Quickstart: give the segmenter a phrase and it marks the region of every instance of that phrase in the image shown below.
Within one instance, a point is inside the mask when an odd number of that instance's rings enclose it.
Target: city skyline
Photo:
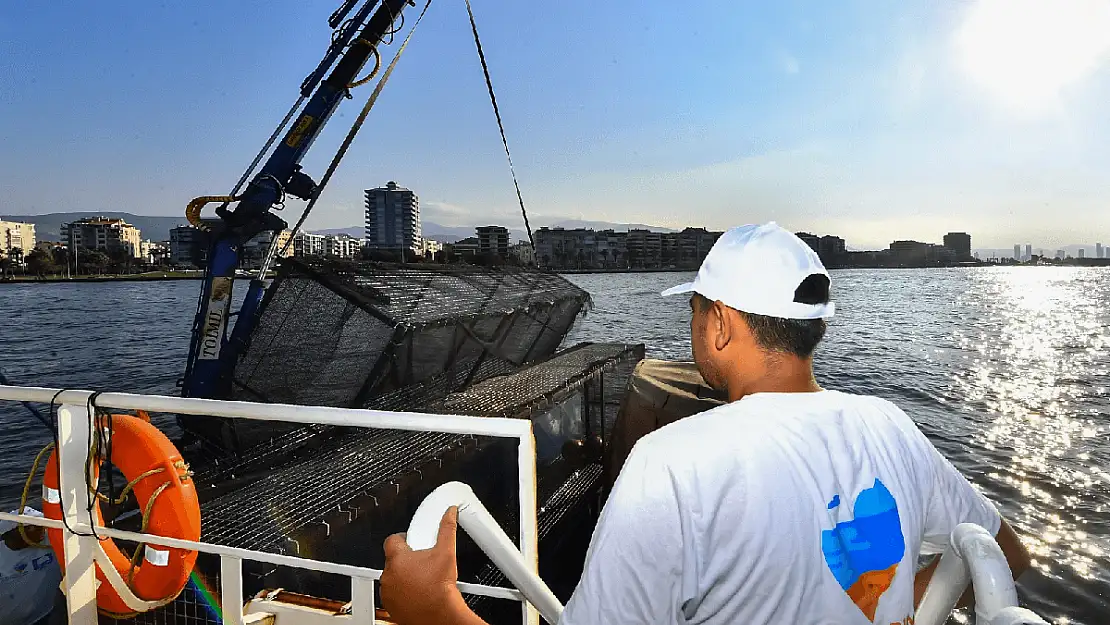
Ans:
[[[820,235],[844,236],[846,249],[850,251],[875,251],[887,249],[892,241],[912,241],[942,245],[948,237],[954,234],[969,234],[972,238],[971,252],[983,258],[1016,258],[1026,261],[1032,253],[1039,256],[1054,257],[1062,250],[1066,255],[1075,256],[1079,249],[1086,249],[1088,258],[1110,258],[1110,245],[1104,245],[1099,241],[1084,243],[1071,243],[1061,246],[1037,245],[1026,242],[1014,245],[1012,253],[1009,248],[994,248],[978,245],[979,236],[974,233],[949,232],[942,234],[938,233],[925,236],[897,236],[889,242],[868,246],[854,239],[850,233],[818,233]],[[624,231],[632,229],[646,229],[663,232],[667,231],[678,232],[687,228],[713,230],[704,224],[686,224],[676,228],[669,228],[647,224],[568,220],[561,222],[538,221],[533,223],[533,231],[549,227],[570,229],[586,228],[598,231],[611,230]],[[306,233],[336,233],[341,232],[359,239],[366,239],[365,215],[363,225],[350,225],[345,228],[307,228]],[[462,230],[466,232],[463,236],[473,236],[473,230],[484,225],[502,225],[476,221],[468,225],[448,228],[455,231]],[[528,238],[522,226],[510,230],[510,243],[519,242]],[[433,234],[424,238],[438,243],[449,242],[461,236]],[[6,216],[0,213],[0,222],[20,222],[20,215]],[[91,217],[98,214],[94,212],[60,213],[66,215]],[[793,224],[783,223],[784,227],[795,232],[806,233],[803,229],[795,228]],[[132,218],[161,217],[154,215],[141,215],[118,213]],[[170,242],[170,236],[161,238],[151,235],[153,241]],[[412,194],[415,202],[416,193],[401,187],[400,190]],[[443,228],[443,224],[431,223],[434,228]],[[47,215],[31,215],[23,217],[41,218]],[[51,240],[60,238],[47,236],[44,240]],[[184,225],[185,219],[178,219],[180,225]],[[1104,255],[1099,255],[1100,246]]]
[[[491,0],[475,7],[530,216],[640,222],[678,229],[690,220],[714,229],[773,219],[806,231],[853,232],[856,245],[875,248],[897,238],[958,230],[978,233],[981,246],[999,249],[1035,238],[1038,245],[1052,250],[1110,229],[1109,124],[1101,113],[1110,91],[1110,13],[1104,0],[977,0],[953,6],[928,2],[745,4],[711,0],[691,20],[681,5],[655,0],[630,13],[623,7],[575,0],[551,6]],[[263,142],[328,44],[327,8],[315,15],[292,0],[276,0],[263,13],[248,5],[200,0],[185,5],[132,2],[71,6],[31,3],[14,6],[0,25],[10,51],[2,60],[10,80],[0,112],[9,123],[0,160],[0,213],[11,217],[110,202],[94,209],[175,215],[196,195],[225,192]],[[445,225],[493,223],[519,227],[518,210],[462,7],[433,6],[370,119],[307,224],[313,230],[361,222],[363,189],[393,177],[421,190],[423,219]],[[347,102],[304,162],[318,179],[358,108]],[[56,38],[58,23],[87,25]],[[661,37],[682,43],[677,51],[657,45]],[[181,93],[212,94],[183,101]],[[35,81],[51,75],[48,91]]]

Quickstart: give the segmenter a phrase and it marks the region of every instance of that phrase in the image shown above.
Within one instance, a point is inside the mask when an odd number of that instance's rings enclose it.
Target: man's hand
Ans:
[[[427,550],[414,551],[407,545],[404,534],[391,535],[385,542],[384,547],[386,562],[380,582],[382,605],[398,625],[469,625],[483,623],[466,605],[456,585],[458,576],[456,559],[457,507],[450,507],[442,518],[435,547]]]

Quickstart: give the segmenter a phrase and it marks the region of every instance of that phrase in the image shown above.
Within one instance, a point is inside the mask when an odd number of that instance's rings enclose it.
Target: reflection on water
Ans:
[[[962,396],[987,405],[994,417],[990,425],[974,436],[973,443],[1004,458],[987,477],[1018,495],[1018,507],[1009,513],[1016,525],[1037,530],[1023,536],[1035,559],[1034,565],[1045,575],[1058,581],[1074,577],[1107,584],[1107,495],[1110,491],[1104,440],[1109,428],[1106,423],[1107,292],[1103,272],[1073,268],[1044,271],[1013,269],[995,272],[979,283],[979,294],[961,296],[961,302],[974,298],[987,304],[982,321],[955,329],[952,336],[972,355],[966,368],[954,372],[953,381]]]
[[[1110,410],[1107,393],[1110,382],[1110,270],[1032,267],[1005,269],[834,271],[833,290],[839,308],[815,362],[819,379],[826,387],[886,397],[901,406],[949,459],[996,503],[1033,551],[1038,565],[1021,580],[1021,595],[1028,605],[1054,622],[1104,625],[1110,620]],[[194,282],[0,285],[0,364],[12,378],[30,384],[173,394],[183,366],[198,284]],[[692,274],[573,275],[571,279],[592,293],[596,308],[577,324],[568,340],[645,342],[651,357],[689,359],[688,305],[682,297],[660,299],[659,291],[692,278]],[[0,506],[9,509],[18,499],[26,469],[48,437],[16,407],[0,407]]]
[[[1102,269],[1017,267],[950,270],[833,271],[837,315],[816,358],[817,377],[829,388],[884,396],[901,406],[950,460],[994,501],[1019,532],[1036,560],[1036,569],[1022,578],[1021,595],[1030,607],[1057,623],[1110,623],[1110,442],[1110,410],[1107,393],[1110,382],[1110,271]],[[630,276],[572,276],[595,296],[596,308],[588,322],[578,328],[575,340],[645,340],[653,357],[689,359],[687,301],[657,296],[663,288],[691,279],[692,274],[655,274]]]

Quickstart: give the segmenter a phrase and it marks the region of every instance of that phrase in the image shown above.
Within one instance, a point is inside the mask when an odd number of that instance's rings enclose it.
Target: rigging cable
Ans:
[[[392,73],[397,63],[431,4],[431,0],[428,0],[403,42],[397,51],[376,85],[373,91],[334,157],[325,174],[316,188],[311,199],[296,224],[291,230],[293,234],[282,248],[280,253],[284,254],[293,243],[293,239],[297,234],[314,207],[323,190],[327,184],[358,133]],[[271,253],[266,261],[272,261]],[[272,246],[271,251],[276,250],[276,246]],[[269,262],[264,266],[268,268]],[[265,275],[264,271],[259,275]]]
[[[239,191],[262,159],[299,109],[305,98],[302,94],[294,103],[290,108],[280,123],[254,158],[246,170],[228,195],[232,196],[237,195]],[[221,207],[226,208],[228,204],[226,201]]]
[[[53,428],[49,420],[36,408],[31,403],[24,401],[19,402],[45,427],[49,430],[53,431]],[[11,383],[1,369],[0,372],[0,385],[11,385]]]
[[[103,437],[100,429],[96,421],[100,414],[100,409],[95,402],[101,391],[95,391],[86,399],[86,407],[90,436],[89,447],[87,451],[85,465],[85,482],[90,494],[86,509],[89,519],[89,524],[93,537],[100,541],[108,540],[108,538],[99,536],[96,531],[97,524],[93,514],[96,504],[95,494],[99,488],[99,479],[94,484],[92,470],[95,457],[103,451]],[[99,468],[96,475],[99,478]]]
[[[524,202],[510,152],[503,123],[499,110],[488,67],[483,50],[470,0],[465,0],[475,43],[483,71],[488,92],[500,132],[517,196],[533,255],[535,254],[535,245]]]

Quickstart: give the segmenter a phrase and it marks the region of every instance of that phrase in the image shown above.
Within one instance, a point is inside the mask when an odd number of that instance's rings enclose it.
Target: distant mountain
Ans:
[[[61,241],[61,225],[84,218],[101,216],[122,219],[140,229],[142,238],[157,241],[169,241],[171,228],[188,223],[183,214],[179,217],[146,216],[123,212],[105,211],[96,212],[68,212],[37,215],[10,215],[0,216],[1,219],[35,224],[36,240]]]
[[[613,230],[617,232],[626,232],[632,229],[644,229],[659,232],[678,232],[674,229],[637,223],[620,223],[600,221],[580,220],[563,220],[545,224],[551,227],[561,227],[567,229],[584,228],[598,230]]]

